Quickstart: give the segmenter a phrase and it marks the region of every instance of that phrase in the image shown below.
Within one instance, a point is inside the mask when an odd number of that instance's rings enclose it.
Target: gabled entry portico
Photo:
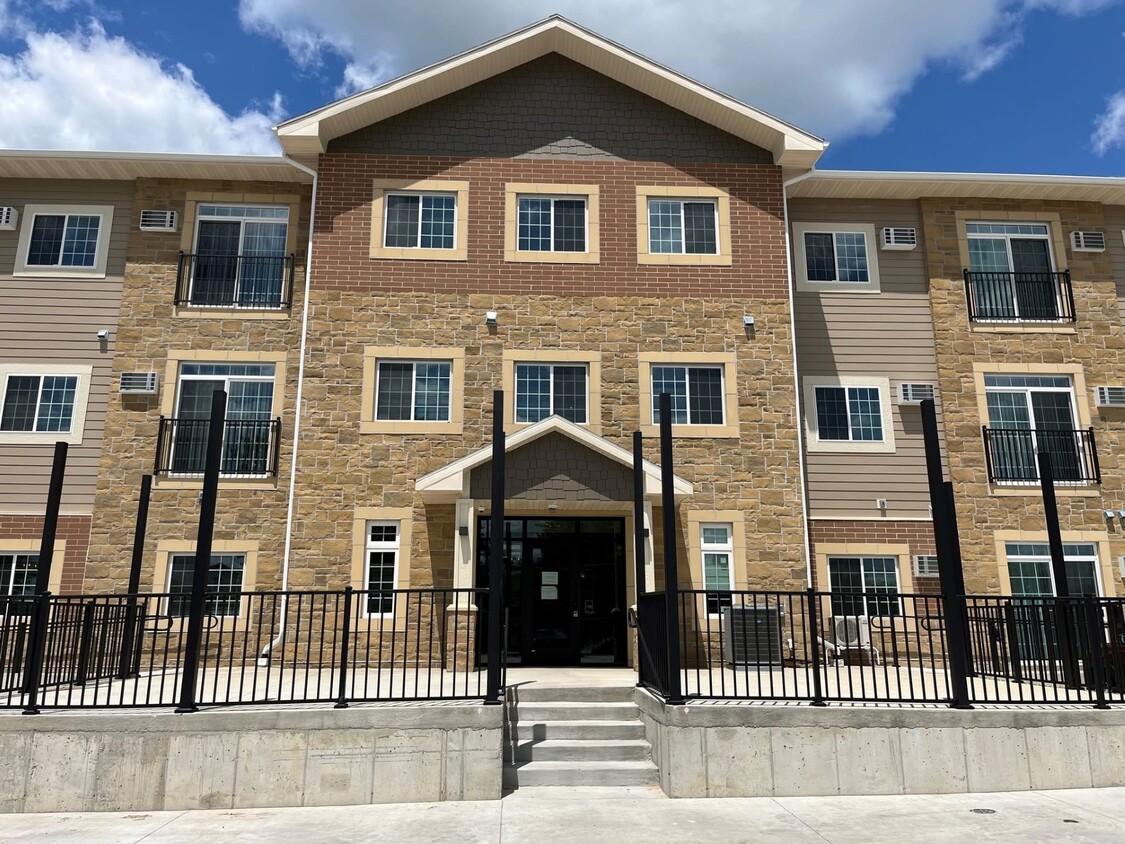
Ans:
[[[636,600],[633,554],[632,453],[585,428],[554,415],[506,437],[505,478],[505,555],[510,659],[524,664],[624,664],[627,657],[624,618],[626,608]],[[482,573],[487,570],[487,524],[480,518],[491,511],[491,444],[418,480],[415,487],[426,504],[455,504],[456,534],[454,552],[454,585],[483,585]],[[661,484],[660,467],[644,461],[645,533],[652,532],[652,502],[658,502]],[[646,589],[656,588],[650,534],[645,555]],[[678,477],[673,480],[677,501],[693,493],[692,484]]]

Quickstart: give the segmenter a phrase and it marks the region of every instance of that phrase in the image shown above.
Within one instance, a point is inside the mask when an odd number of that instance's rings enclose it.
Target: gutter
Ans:
[[[312,254],[318,182],[318,172],[289,158],[284,158],[295,168],[312,176],[312,185],[309,228],[307,246],[299,351],[298,373],[294,413],[293,445],[287,503],[281,587],[282,605],[279,617],[277,635],[263,649],[258,658],[258,664],[264,666],[268,663],[273,649],[283,641],[288,607],[288,582],[292,549],[292,530],[294,515],[299,439],[302,414],[303,388],[310,302]]]

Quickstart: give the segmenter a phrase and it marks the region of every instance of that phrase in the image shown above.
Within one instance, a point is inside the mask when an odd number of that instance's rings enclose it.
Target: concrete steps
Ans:
[[[507,703],[507,738],[504,782],[505,788],[534,787],[651,787],[659,784],[658,770],[651,760],[651,747],[645,739],[632,687],[543,687],[535,686],[509,688]]]

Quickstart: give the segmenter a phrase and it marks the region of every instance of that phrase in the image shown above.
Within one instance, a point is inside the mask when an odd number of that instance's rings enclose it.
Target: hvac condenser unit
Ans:
[[[837,645],[848,648],[870,648],[870,629],[867,616],[835,616],[830,620]]]
[[[723,609],[724,638],[723,655],[725,663],[737,665],[758,664],[780,665],[782,658],[782,611],[778,605],[763,605],[761,606],[727,607]]]

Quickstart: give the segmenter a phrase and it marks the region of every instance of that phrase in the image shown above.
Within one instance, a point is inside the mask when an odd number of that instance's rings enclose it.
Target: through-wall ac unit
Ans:
[[[1098,386],[1095,388],[1096,396],[1096,405],[1100,407],[1114,407],[1125,408],[1125,387],[1117,386]]]
[[[934,400],[936,397],[936,390],[935,385],[923,383],[901,383],[899,391],[899,405],[916,405],[927,399]]]
[[[154,372],[123,372],[120,377],[119,392],[123,394],[136,394],[151,395],[156,394],[158,385],[158,374]]]
[[[870,647],[870,629],[867,616],[834,616],[831,620],[834,637],[837,643],[843,647],[856,648],[863,648]]]
[[[164,232],[172,232],[176,231],[178,215],[176,211],[147,209],[140,212],[140,223],[139,227],[141,231]]]
[[[782,611],[778,605],[727,607],[723,608],[724,640],[724,661],[729,664],[741,665],[756,664],[779,665],[782,659]]]
[[[1105,237],[1104,232],[1092,231],[1073,231],[1071,234],[1071,244],[1073,251],[1098,252],[1103,252],[1105,249]]]
[[[18,217],[18,211],[13,206],[0,206],[0,230],[11,231],[15,230]]]
[[[937,555],[914,555],[914,573],[916,577],[933,577],[935,578],[940,576],[940,569]]]
[[[917,229],[912,227],[884,227],[881,231],[880,249],[885,250],[914,250],[917,245]]]

